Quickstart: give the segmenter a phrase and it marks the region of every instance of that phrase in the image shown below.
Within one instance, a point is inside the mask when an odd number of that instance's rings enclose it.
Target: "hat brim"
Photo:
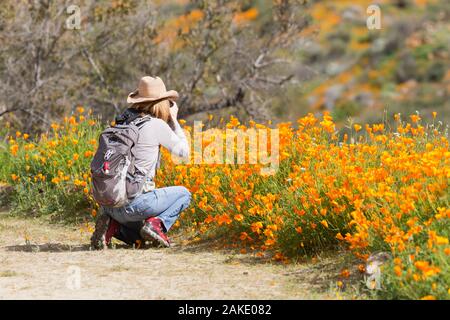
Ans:
[[[162,100],[176,100],[179,96],[178,92],[174,90],[170,90],[164,93],[157,97],[153,98],[140,96],[138,90],[136,90],[129,94],[127,99],[127,103],[135,103],[150,102],[154,102]]]

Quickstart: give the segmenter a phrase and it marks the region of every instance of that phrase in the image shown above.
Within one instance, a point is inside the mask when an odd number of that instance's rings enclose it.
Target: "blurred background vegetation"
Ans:
[[[142,75],[160,75],[169,88],[180,91],[180,115],[188,121],[207,118],[209,114],[217,115],[214,119],[233,114],[244,120],[292,121],[309,112],[317,114],[328,110],[340,126],[344,125],[350,117],[361,123],[375,123],[395,113],[410,114],[418,111],[426,121],[434,110],[446,124],[450,118],[450,56],[450,2],[445,0],[356,0],[352,1],[260,0],[230,1],[171,0],[157,1],[117,0],[110,1],[78,0],[2,0],[0,11],[0,122],[9,124],[14,129],[30,132],[46,131],[52,123],[71,113],[78,106],[90,107],[108,121],[125,108],[127,94],[134,89]],[[379,4],[382,14],[382,30],[367,30],[367,7],[371,4]],[[66,9],[71,5],[78,5],[81,10],[81,29],[71,30],[65,26],[70,15]]]

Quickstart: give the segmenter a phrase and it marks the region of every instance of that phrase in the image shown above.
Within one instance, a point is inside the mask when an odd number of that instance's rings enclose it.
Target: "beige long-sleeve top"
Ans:
[[[172,130],[166,122],[158,118],[151,118],[151,120],[147,122],[141,127],[138,142],[134,148],[135,156],[135,166],[149,178],[152,179],[155,174],[156,166],[158,162],[159,150],[160,145],[168,149],[172,154],[182,158],[189,158],[190,148],[188,142],[183,130],[180,126],[178,122],[174,119],[174,126],[175,130]]]

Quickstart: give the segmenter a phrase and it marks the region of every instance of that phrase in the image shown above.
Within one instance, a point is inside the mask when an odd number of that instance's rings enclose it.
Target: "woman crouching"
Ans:
[[[164,246],[169,247],[170,243],[167,233],[178,218],[181,212],[189,206],[191,199],[191,193],[183,186],[174,186],[155,189],[153,181],[159,166],[160,152],[161,146],[169,150],[172,154],[182,158],[189,158],[189,145],[185,135],[177,120],[178,107],[174,101],[178,96],[178,92],[171,90],[167,92],[163,81],[158,77],[147,77],[142,78],[139,83],[138,89],[129,94],[127,102],[133,104],[119,119],[130,116],[150,118],[140,127],[138,141],[133,147],[134,165],[145,179],[141,193],[121,207],[111,207],[101,206],[100,215],[97,220],[96,227],[91,239],[92,247],[98,249],[110,244],[112,237],[116,238],[130,244],[138,240],[155,240]]]

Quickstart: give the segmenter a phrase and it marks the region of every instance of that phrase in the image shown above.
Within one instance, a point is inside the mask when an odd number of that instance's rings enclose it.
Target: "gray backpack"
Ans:
[[[134,166],[134,159],[133,148],[137,143],[139,136],[139,130],[147,121],[151,120],[150,116],[141,117],[134,109],[127,109],[123,114],[116,118],[116,125],[113,127],[109,127],[100,134],[98,148],[91,163],[92,192],[94,198],[99,205],[107,207],[120,207],[128,203],[128,201],[141,193],[144,183],[146,179],[146,175]]]

